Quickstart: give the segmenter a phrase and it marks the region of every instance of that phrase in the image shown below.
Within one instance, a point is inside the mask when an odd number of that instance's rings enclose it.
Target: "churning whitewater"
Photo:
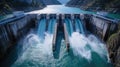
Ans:
[[[25,45],[26,50],[24,50],[22,56],[14,63],[12,67],[33,67],[31,66],[36,67],[73,67],[77,66],[82,67],[89,67],[89,65],[96,67],[102,67],[100,66],[104,67],[108,66],[107,63],[108,63],[107,52],[107,51],[103,43],[100,42],[95,36],[91,35],[90,35],[87,37],[84,36],[84,35],[77,33],[79,32],[74,32],[71,37],[69,37],[71,45],[70,44],[71,50],[72,51],[68,52],[66,50],[66,46],[65,48],[64,40],[62,40],[61,50],[60,51],[60,55],[59,59],[54,59],[52,49],[52,41],[53,35],[51,34],[45,33],[45,37],[44,42],[39,41],[41,40],[39,36],[36,34],[30,34],[26,37],[24,41],[25,41],[24,45]],[[98,65],[100,64],[102,63],[102,65]]]
[[[70,38],[71,46],[72,49],[74,54],[74,55],[78,56],[77,55],[86,59],[89,61],[93,60],[92,59],[91,55],[92,57],[92,52],[96,52],[98,54],[100,54],[98,55],[102,58],[107,57],[107,53],[108,54],[106,49],[105,46],[106,48],[105,44],[101,43],[94,35],[88,35],[88,37],[86,37],[83,35],[77,32],[74,32]]]

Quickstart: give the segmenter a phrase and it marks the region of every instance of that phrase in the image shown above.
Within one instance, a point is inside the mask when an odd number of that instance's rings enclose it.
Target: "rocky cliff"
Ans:
[[[120,15],[120,7],[119,9],[120,5],[120,0],[70,0],[67,4],[67,6],[78,7],[85,10],[98,11],[98,10],[107,11],[114,13],[119,13]]]
[[[60,2],[56,0],[42,0],[45,5],[53,5],[60,4]]]
[[[114,67],[120,67],[120,23],[119,25],[119,29],[117,33],[116,33],[111,36],[110,37],[108,41],[107,42],[107,46],[109,53],[110,58],[112,63],[113,63]]]
[[[38,0],[14,0],[8,1],[10,0],[0,0],[0,7],[1,11],[0,9],[0,15],[3,15],[11,13],[14,11],[28,11],[36,9],[36,8],[40,9],[46,6],[40,1]]]
[[[46,5],[55,4],[61,4],[56,0],[0,0],[0,15],[8,14],[14,11],[31,11],[32,10],[44,8]]]

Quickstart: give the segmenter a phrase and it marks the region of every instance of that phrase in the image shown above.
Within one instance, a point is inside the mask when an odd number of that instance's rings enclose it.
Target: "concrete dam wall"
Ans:
[[[118,22],[120,21],[113,19],[98,15],[90,15],[86,14],[85,16],[84,14],[84,20],[87,30],[88,30],[95,34],[99,37],[104,41],[106,41],[110,35],[116,32],[118,28]],[[83,18],[82,17],[82,19],[83,19]]]
[[[22,38],[26,33],[27,35],[27,33],[30,29],[30,28],[34,27],[35,24],[34,19],[35,21],[34,15],[30,16],[32,15],[27,15],[23,14],[25,15],[21,15],[8,18],[0,21],[0,56],[4,55],[6,53],[7,49],[14,45],[16,42],[17,44],[18,39],[19,41],[21,37]]]
[[[95,34],[99,37],[104,41],[108,39],[107,38],[115,31],[116,31],[117,27],[117,21],[111,19],[96,15],[80,14],[38,14],[40,15],[34,14],[29,14],[25,15],[25,14],[23,15],[15,16],[11,18],[8,18],[4,20],[0,21],[0,56],[2,57],[11,46],[18,42],[18,40],[24,36],[24,35],[28,33],[31,28],[38,27],[39,23],[40,25],[40,20],[45,19],[46,21],[45,26],[43,28],[45,29],[41,31],[47,31],[49,27],[49,23],[50,19],[53,19],[55,22],[55,28],[54,30],[50,30],[51,32],[49,33],[54,33],[53,36],[54,36],[52,41],[53,41],[52,43],[53,47],[52,47],[53,49],[53,53],[56,49],[56,45],[55,45],[57,41],[57,38],[58,34],[62,34],[57,32],[59,31],[59,30],[63,32],[64,37],[66,45],[67,50],[69,51],[69,41],[68,37],[72,35],[70,34],[74,31],[77,31],[82,34],[87,34],[86,30],[82,30],[85,29],[86,29],[91,32]],[[43,37],[44,33],[43,35],[40,31],[40,36]],[[81,30],[77,30],[77,28],[79,29]],[[43,23],[44,24],[43,22],[41,25],[41,27]],[[50,28],[52,26],[51,24]],[[52,22],[51,23],[52,25]]]

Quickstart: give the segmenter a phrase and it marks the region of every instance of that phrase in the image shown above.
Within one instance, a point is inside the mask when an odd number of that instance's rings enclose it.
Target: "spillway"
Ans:
[[[85,34],[83,27],[84,28],[81,21],[79,20],[81,19],[75,19],[75,25],[76,31],[82,34]]]
[[[65,18],[65,22],[67,29],[67,33],[68,31],[69,36],[71,36],[73,32],[73,26],[70,18]]]
[[[17,52],[21,54],[17,59],[17,60],[9,66],[13,67],[32,67],[30,66],[37,67],[111,67],[111,63],[110,62],[107,54],[108,54],[104,44],[98,40],[95,36],[90,34],[91,35],[86,36],[86,34],[83,23],[80,18],[81,17],[74,17],[76,15],[66,14],[41,14],[39,15],[38,16],[36,26],[37,24],[37,29],[36,33],[31,33],[27,35],[25,39],[23,39],[22,45],[19,45],[15,48],[21,47],[21,51]],[[77,16],[79,16],[79,14],[78,13]],[[72,17],[73,15],[73,18]]]
[[[49,34],[53,34],[54,33],[56,20],[57,19],[54,18],[50,19],[49,23],[47,24],[49,24],[48,28],[48,32]]]
[[[39,35],[41,39],[44,39],[44,34],[46,26],[46,19],[44,18],[39,21],[38,34]]]

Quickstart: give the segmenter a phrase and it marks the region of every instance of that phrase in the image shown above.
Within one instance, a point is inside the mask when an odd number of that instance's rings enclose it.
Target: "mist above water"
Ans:
[[[41,40],[38,35],[34,34],[30,34],[26,37],[24,41],[27,43],[24,43],[24,49],[25,49],[22,55],[15,63],[15,65],[14,63],[12,67],[17,67],[15,66],[20,67],[23,65],[23,67],[24,67],[28,66],[27,67],[32,66],[29,64],[33,64],[33,66],[38,65],[38,66],[41,65],[39,66],[44,65],[42,66],[47,65],[47,60],[48,58],[52,58],[52,39],[53,35],[49,34],[46,33],[45,36],[44,42],[41,42],[42,38]]]
[[[45,33],[45,38],[43,42],[39,41],[41,40],[38,35],[34,34],[30,34],[26,37],[24,41],[27,43],[24,44],[24,48],[26,48],[23,53],[21,57],[14,63],[12,67],[19,67],[24,66],[22,67],[27,67],[31,66],[31,65],[36,67],[39,66],[37,67],[43,66],[47,67],[50,66],[48,67],[65,66],[66,64],[66,67],[70,67],[69,65],[73,66],[77,66],[78,67],[80,64],[83,67],[89,67],[89,65],[93,65],[94,66],[97,67],[101,67],[101,65],[99,66],[99,64],[103,63],[102,67],[106,67],[108,62],[107,53],[107,51],[104,44],[99,41],[95,36],[91,35],[90,35],[87,37],[83,36],[85,35],[80,34],[77,32],[73,32],[71,37],[69,38],[70,40],[70,47],[73,52],[73,55],[69,54],[72,52],[67,52],[66,49],[64,40],[63,39],[60,52],[60,56],[59,59],[54,59],[52,49],[52,41],[53,35],[51,34]],[[95,60],[95,64],[94,65],[93,64]],[[94,57],[94,53],[96,54]],[[77,63],[72,63],[75,62]],[[98,60],[99,58],[99,62]],[[77,58],[79,59],[76,59]],[[73,64],[70,64],[71,63]]]
[[[88,61],[92,60],[92,52],[97,52],[95,53],[100,54],[98,55],[102,58],[107,57],[107,53],[108,55],[107,50],[105,44],[101,43],[94,35],[88,35],[88,37],[86,37],[83,35],[77,32],[73,32],[72,36],[70,38],[70,45],[73,51],[74,55],[82,57],[88,60]]]

